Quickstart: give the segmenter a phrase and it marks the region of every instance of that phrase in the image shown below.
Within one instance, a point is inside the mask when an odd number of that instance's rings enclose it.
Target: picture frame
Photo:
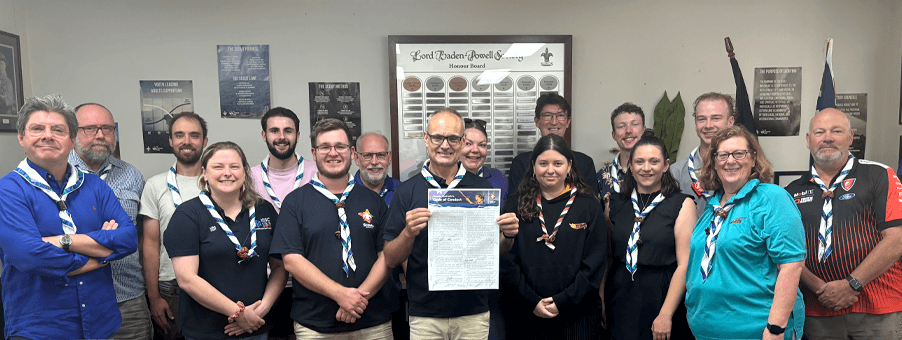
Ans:
[[[531,150],[540,135],[535,125],[535,102],[538,97],[549,92],[558,93],[572,104],[572,35],[470,35],[452,36],[389,35],[388,42],[392,161],[392,176],[402,181],[418,174],[427,156],[423,137],[431,114],[437,108],[452,107],[464,118],[485,120],[489,147],[485,165],[506,172],[516,154]],[[570,129],[564,138],[570,142]]]
[[[20,36],[11,33],[0,31],[0,132],[16,132],[17,111],[24,103],[24,99],[20,41]]]
[[[805,175],[809,173],[809,171],[775,171],[773,179],[774,184],[784,187],[793,181],[800,178]]]

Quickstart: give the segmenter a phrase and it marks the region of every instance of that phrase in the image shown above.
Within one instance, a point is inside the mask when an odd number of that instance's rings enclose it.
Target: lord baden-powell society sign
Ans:
[[[559,36],[389,36],[389,57],[394,177],[404,180],[418,173],[422,163],[427,157],[423,136],[430,113],[442,107],[452,107],[465,118],[486,120],[489,150],[485,165],[507,171],[513,158],[519,153],[531,150],[540,136],[534,122],[536,99],[544,93],[553,92],[570,99],[572,35]]]

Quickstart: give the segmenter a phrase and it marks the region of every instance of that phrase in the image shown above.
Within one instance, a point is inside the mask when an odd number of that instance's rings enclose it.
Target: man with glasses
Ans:
[[[270,254],[281,254],[286,268],[293,276],[293,302],[290,315],[294,322],[295,336],[300,339],[392,339],[389,292],[393,285],[383,285],[388,275],[389,270],[382,255],[383,243],[382,237],[387,207],[380,195],[357,183],[349,173],[353,150],[350,144],[350,129],[338,119],[328,118],[315,123],[311,136],[312,151],[318,172],[312,175],[309,184],[289,193],[285,199],[275,230]]]
[[[555,134],[564,137],[568,128],[570,127],[571,119],[570,105],[565,98],[555,93],[549,93],[537,98],[534,121],[543,137],[549,134]],[[530,167],[531,151],[527,151],[516,156],[512,162],[508,175],[509,179],[508,183],[509,187],[508,194],[510,195],[516,192],[524,175]],[[574,160],[580,171],[586,184],[596,193],[598,184],[594,177],[596,173],[594,161],[588,155],[574,150]]]
[[[74,150],[69,154],[68,161],[84,172],[97,175],[111,187],[122,207],[136,225],[140,199],[145,183],[143,176],[134,166],[112,156],[117,144],[115,123],[110,111],[99,103],[85,103],[74,108],[79,126]],[[122,325],[113,337],[117,339],[150,339],[153,333],[150,314],[145,294],[145,288],[139,253],[136,252],[122,259],[111,262],[110,266],[112,270],[118,305],[123,318]]]
[[[611,114],[612,137],[619,148],[619,152],[611,162],[607,162],[596,175],[596,181],[598,185],[598,196],[606,201],[612,193],[620,193],[621,186],[626,177],[626,171],[631,152],[636,144],[643,135],[646,129],[645,122],[645,116],[642,108],[630,102],[626,102],[617,107]]]
[[[137,231],[132,219],[123,209],[113,190],[97,176],[88,174],[68,162],[68,157],[75,145],[79,124],[74,111],[57,95],[29,98],[19,112],[17,126],[19,142],[27,156],[14,171],[0,179],[0,253],[3,266],[3,302],[5,311],[5,338],[10,339],[110,339],[123,321],[118,307],[110,262],[136,252],[138,241]]]
[[[410,307],[410,339],[466,339],[487,338],[489,331],[488,290],[434,291],[428,290],[428,231],[427,224],[431,214],[427,207],[428,190],[432,188],[439,189],[465,188],[492,189],[491,184],[487,180],[467,171],[459,162],[464,132],[464,122],[454,109],[444,108],[436,111],[429,121],[423,136],[429,158],[422,167],[420,173],[404,182],[398,187],[390,206],[384,235],[386,263],[392,268],[407,261],[406,269]],[[509,250],[518,231],[518,220],[513,212],[499,216],[496,221],[499,225],[501,254]]]
[[[806,135],[807,146],[814,161],[810,172],[786,186],[801,212],[808,252],[801,278],[806,314],[804,333],[810,339],[898,339],[902,329],[902,269],[899,262],[902,251],[902,185],[891,168],[879,163],[853,157],[849,151],[854,136],[848,117],[843,112],[829,108],[817,113],[810,122],[810,130]]]
[[[672,174],[680,184],[681,192],[694,198],[699,217],[703,214],[708,199],[713,193],[702,188],[698,179],[705,157],[709,157],[711,140],[720,130],[733,126],[735,119],[732,113],[734,105],[733,98],[728,95],[714,92],[710,92],[701,95],[695,100],[693,116],[695,124],[695,130],[699,138],[699,146],[692,150],[687,158],[675,162],[670,168]]]
[[[207,143],[207,128],[205,120],[199,115],[193,112],[182,112],[173,116],[169,123],[169,142],[176,160],[169,169],[148,179],[142,195],[139,213],[143,218],[142,258],[148,298],[155,327],[166,340],[181,338],[176,321],[179,308],[179,289],[170,257],[163,243],[163,236],[176,209],[181,203],[197,197],[200,191],[197,181],[202,172],[200,161],[203,150]]]
[[[355,182],[364,184],[366,187],[382,196],[386,203],[389,204],[397,186],[401,183],[399,180],[389,177],[387,172],[392,160],[392,155],[387,137],[377,132],[365,133],[357,139],[357,145],[355,153],[355,162],[360,169],[355,175]]]

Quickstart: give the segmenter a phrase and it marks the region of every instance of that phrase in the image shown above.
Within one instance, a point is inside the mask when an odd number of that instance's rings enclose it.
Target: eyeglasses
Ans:
[[[342,153],[347,151],[350,149],[350,145],[344,144],[337,144],[333,146],[324,144],[322,145],[316,146],[315,148],[318,153],[328,153],[334,148],[337,152]]]
[[[387,159],[388,152],[379,152],[377,153],[358,153],[358,155],[361,159],[366,160],[372,160],[374,158],[380,161],[383,161]]]
[[[731,152],[715,152],[715,158],[721,162],[725,161],[732,155],[735,160],[741,160],[747,157],[753,151],[745,150],[739,150]]]
[[[568,113],[564,111],[562,111],[555,113],[547,112],[541,113],[540,117],[541,117],[543,121],[548,122],[552,120],[552,118],[559,121],[563,121],[567,119],[568,117]]]
[[[92,136],[96,134],[98,130],[102,131],[104,135],[110,135],[115,131],[115,127],[111,125],[103,125],[99,126],[90,126],[78,127],[84,134],[88,136]]]
[[[67,128],[63,125],[56,125],[48,126],[37,124],[35,124],[28,127],[27,130],[28,134],[33,137],[38,137],[43,136],[48,128],[51,132],[52,136],[56,137],[61,138],[69,137],[69,132]]]
[[[451,136],[434,135],[427,132],[426,133],[433,145],[437,146],[441,146],[446,140],[450,146],[457,146],[461,143],[462,137],[458,136],[450,135]]]

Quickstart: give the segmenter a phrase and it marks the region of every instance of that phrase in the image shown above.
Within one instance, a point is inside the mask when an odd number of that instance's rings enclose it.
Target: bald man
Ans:
[[[467,171],[459,162],[463,145],[464,123],[459,114],[451,108],[444,108],[436,111],[429,121],[424,137],[429,159],[424,165],[420,173],[404,182],[397,188],[390,205],[384,233],[385,244],[384,253],[387,265],[392,268],[407,260],[406,274],[408,283],[410,339],[462,339],[477,338],[486,339],[489,333],[488,290],[428,291],[428,231],[426,227],[431,214],[427,207],[427,194],[429,189],[439,188],[444,189],[493,189],[487,180]],[[513,212],[498,217],[501,253],[508,252],[518,231],[518,220]]]
[[[853,138],[848,117],[842,112],[835,109],[826,109],[816,114],[806,135],[807,145],[814,160],[810,173],[789,184],[786,188],[793,197],[801,213],[805,228],[807,249],[806,265],[801,277],[806,310],[804,334],[813,339],[884,339],[897,338],[902,332],[902,269],[900,262],[902,246],[902,185],[892,169],[880,163],[854,158],[849,151]]]

